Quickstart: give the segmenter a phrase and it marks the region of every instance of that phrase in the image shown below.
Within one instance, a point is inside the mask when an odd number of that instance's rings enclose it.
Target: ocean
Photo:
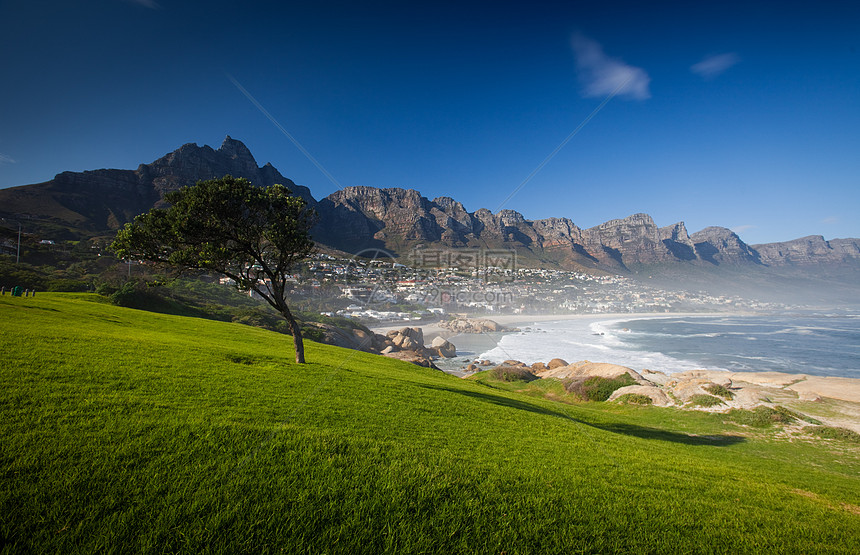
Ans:
[[[698,369],[758,372],[766,371],[860,378],[860,314],[814,314],[787,315],[711,315],[648,317],[627,316],[610,318],[602,317],[521,324],[521,332],[498,336],[488,343],[487,338],[452,338],[454,345],[460,339],[466,354],[496,362],[512,359],[530,363],[558,358],[571,362],[583,360],[619,364],[639,371],[647,369],[669,373]]]

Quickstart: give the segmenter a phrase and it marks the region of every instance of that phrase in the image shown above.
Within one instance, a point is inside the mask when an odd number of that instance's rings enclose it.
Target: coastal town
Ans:
[[[718,295],[702,291],[663,290],[622,275],[600,275],[546,268],[518,267],[511,257],[502,264],[492,266],[480,263],[482,254],[476,248],[474,257],[459,255],[459,260],[434,256],[434,260],[449,264],[428,265],[426,253],[421,260],[411,257],[403,263],[390,256],[371,258],[341,258],[328,254],[318,254],[306,262],[293,276],[291,297],[298,300],[325,299],[317,305],[325,315],[345,316],[369,323],[425,320],[449,315],[556,314],[650,313],[776,310],[785,306],[736,296]]]

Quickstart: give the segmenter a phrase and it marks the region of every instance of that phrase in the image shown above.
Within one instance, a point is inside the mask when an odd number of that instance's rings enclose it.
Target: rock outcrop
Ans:
[[[753,245],[752,248],[759,253],[762,262],[769,265],[807,265],[825,263],[842,263],[860,257],[860,240],[854,239],[837,239],[827,242],[821,235],[804,237],[790,241],[767,244]]]
[[[713,264],[741,264],[745,263],[760,264],[760,255],[747,245],[733,232],[727,228],[712,226],[695,233],[690,238],[695,246],[695,251],[700,259]]]

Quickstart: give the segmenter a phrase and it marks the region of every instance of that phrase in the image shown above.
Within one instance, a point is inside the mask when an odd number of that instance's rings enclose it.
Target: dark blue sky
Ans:
[[[830,237],[860,237],[860,12],[859,2],[425,2],[183,2],[171,0],[100,0],[82,1],[0,1],[0,51],[3,79],[0,89],[0,188],[45,181],[61,171],[109,167],[133,169],[189,142],[218,147],[226,134],[246,142],[260,165],[269,162],[320,199],[338,188],[231,82],[231,76],[341,184],[415,188],[428,197],[453,196],[473,211],[484,206],[494,211],[620,84],[626,83],[548,163],[504,205],[532,219],[565,215],[583,228],[638,212],[649,212],[661,227],[683,219],[691,233],[712,224],[734,228],[749,243],[781,241],[815,233]]]

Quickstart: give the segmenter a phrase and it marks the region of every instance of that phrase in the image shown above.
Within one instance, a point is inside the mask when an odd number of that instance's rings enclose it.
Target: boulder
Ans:
[[[568,366],[568,364],[565,360],[558,358],[554,358],[549,361],[547,365],[548,369],[552,370],[564,366]]]
[[[616,378],[624,374],[629,374],[637,383],[648,386],[648,382],[637,372],[629,368],[618,365],[606,363],[593,363],[589,361],[581,361],[565,366],[558,367],[538,373],[539,377],[544,378],[555,378],[559,379],[572,378],[584,378],[593,377]]]
[[[550,369],[542,362],[536,362],[531,365],[532,370],[536,373],[544,371]]]
[[[445,339],[441,337],[436,337],[431,343],[429,350],[439,356],[446,358],[452,358],[456,356],[456,346]]]
[[[524,367],[528,366],[524,363],[520,361],[516,360],[506,360],[500,366]]]
[[[384,356],[412,363],[424,367],[439,370],[439,368],[435,366],[430,358],[423,352],[408,350],[401,351],[391,352],[384,355]]]

